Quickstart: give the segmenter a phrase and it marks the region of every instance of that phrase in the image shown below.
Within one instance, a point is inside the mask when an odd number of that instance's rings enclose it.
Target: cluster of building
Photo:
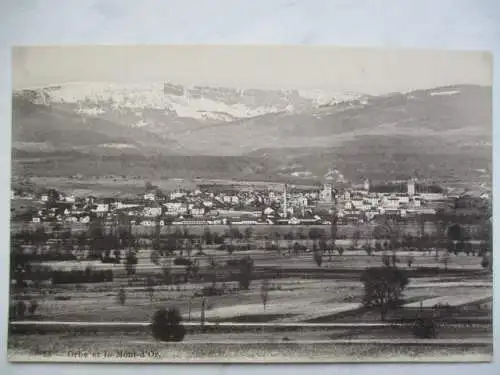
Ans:
[[[415,180],[409,180],[407,184],[406,192],[399,192],[377,193],[370,191],[370,185],[369,181],[365,181],[363,190],[346,190],[341,193],[338,198],[339,207],[338,212],[339,217],[352,216],[361,216],[366,220],[371,221],[376,215],[385,215],[398,216],[403,218],[409,216],[421,214],[425,214],[432,215],[436,213],[436,206],[433,202],[442,202],[445,198],[445,193],[416,193]]]
[[[299,189],[285,185],[281,191],[267,189],[261,190],[250,188],[198,188],[194,190],[177,190],[166,193],[156,188],[149,189],[143,194],[132,199],[108,198],[98,198],[93,196],[79,197],[52,189],[38,196],[23,196],[27,199],[36,199],[45,203],[45,207],[36,212],[28,220],[37,223],[50,221],[87,224],[95,217],[111,221],[127,218],[128,222],[135,225],[150,226],[172,224],[208,225],[213,224],[330,224],[334,216],[339,224],[351,222],[359,223],[372,221],[378,215],[394,215],[401,218],[421,214],[435,214],[436,202],[442,202],[446,197],[445,193],[427,193],[417,192],[415,180],[409,180],[406,184],[406,191],[379,193],[371,191],[369,181],[365,181],[362,188],[353,188],[335,189],[332,184],[326,184],[319,188]]]

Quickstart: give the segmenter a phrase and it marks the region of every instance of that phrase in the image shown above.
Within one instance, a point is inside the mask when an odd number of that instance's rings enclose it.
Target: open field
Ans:
[[[204,250],[204,255],[192,255],[193,260],[198,260],[202,269],[208,267],[208,256],[213,256],[220,267],[224,266],[228,260],[235,260],[247,255],[251,256],[257,271],[261,269],[300,270],[311,274],[322,273],[326,275],[336,270],[353,271],[358,274],[362,270],[368,267],[378,266],[382,265],[381,252],[375,252],[368,256],[364,251],[345,251],[342,255],[334,254],[331,258],[324,253],[322,267],[318,267],[314,262],[312,254],[308,253],[296,256],[288,256],[285,250],[280,252],[259,250],[240,251],[230,254],[222,250]],[[474,271],[478,272],[482,270],[480,257],[462,254],[450,256],[446,268],[442,263],[442,253],[434,254],[396,251],[400,267],[405,268],[410,272],[422,267],[433,268],[440,268],[443,273],[462,272],[463,276],[467,276],[467,271]],[[103,263],[97,260],[75,260],[73,261],[64,261],[42,262],[53,269],[70,270],[75,268],[80,269],[90,266],[94,269],[112,269],[115,277],[125,276],[125,268],[123,264],[117,264]],[[155,265],[150,261],[151,249],[142,249],[138,253],[137,275],[145,275],[155,273],[161,273],[161,266]],[[409,255],[414,259],[412,267],[408,267],[407,262]]]
[[[322,268],[314,264],[311,254],[289,256],[273,251],[251,250],[230,255],[223,251],[209,250],[215,257],[219,268],[217,285],[224,288],[225,294],[202,297],[202,288],[211,285],[207,278],[178,285],[156,285],[151,296],[147,291],[144,281],[149,275],[161,275],[161,268],[151,263],[149,249],[141,249],[136,274],[131,280],[126,276],[124,264],[104,264],[94,261],[46,262],[55,269],[83,268],[90,264],[93,269],[108,268],[113,269],[114,281],[109,283],[46,286],[42,289],[27,289],[17,298],[41,300],[36,316],[28,319],[59,322],[136,323],[142,327],[126,329],[111,327],[77,330],[63,328],[55,333],[49,329],[45,334],[36,334],[29,330],[24,333],[11,333],[8,342],[9,361],[70,361],[89,360],[93,361],[136,360],[144,353],[149,353],[148,361],[182,362],[196,358],[199,362],[221,361],[289,361],[291,355],[297,361],[435,361],[490,361],[492,354],[492,277],[480,267],[480,258],[466,255],[451,256],[446,269],[437,263],[434,255],[415,254],[414,266],[409,269],[404,260],[410,253],[399,252],[400,266],[410,274],[410,281],[403,294],[405,305],[387,314],[386,319],[391,322],[416,317],[421,302],[424,308],[440,303],[455,305],[461,310],[438,329],[438,338],[429,340],[416,339],[408,327],[365,328],[362,324],[381,323],[380,311],[362,307],[363,287],[359,277],[365,268],[382,265],[380,254],[368,255],[361,251],[346,251],[343,255],[325,256]],[[153,341],[148,324],[159,307],[177,307],[186,322],[200,323],[203,299],[206,303],[205,321],[221,324],[206,328],[205,332],[187,325],[188,332],[183,342],[174,344]],[[239,290],[237,281],[224,281],[225,263],[230,259],[237,259],[247,253],[254,259],[253,278],[249,290]],[[267,305],[264,309],[260,295],[261,281],[264,277],[270,280]],[[345,323],[335,328],[302,328],[301,323]],[[266,323],[268,328],[239,328],[232,325],[236,323]],[[210,272],[206,256],[200,256],[200,274]],[[126,302],[121,306],[116,294],[121,286],[126,291]],[[289,324],[291,328],[278,328],[283,323]]]
[[[219,296],[206,297],[208,308],[205,314],[206,319],[212,321],[234,320],[245,317],[249,321],[306,321],[320,317],[331,317],[333,321],[351,320],[360,321],[379,321],[380,317],[378,312],[374,311],[343,317],[334,315],[359,310],[363,291],[361,284],[345,283],[340,281],[303,283],[299,280],[287,280],[276,284],[280,286],[282,290],[270,290],[269,301],[265,310],[260,300],[258,283],[248,291]],[[178,291],[174,288],[169,289],[163,288],[156,289],[152,302],[143,287],[135,290],[126,289],[127,301],[124,306],[118,304],[116,288],[88,291],[60,292],[44,296],[44,302],[40,305],[38,313],[46,320],[81,321],[149,321],[157,308],[165,306],[177,306],[181,311],[185,319],[200,320],[202,297],[194,297],[192,292],[188,288]],[[467,301],[487,295],[492,286],[440,288],[438,284],[420,289],[417,283],[404,292],[408,302],[416,302],[438,297],[470,294]],[[480,316],[488,317],[491,313],[490,309],[484,307]],[[59,300],[61,296],[69,297],[69,300]]]
[[[143,194],[145,190],[145,185],[147,180],[140,178],[134,178],[131,176],[124,177],[118,176],[87,178],[47,177],[34,176],[30,180],[37,186],[47,188],[57,188],[64,192],[82,196],[89,195],[111,197]],[[192,181],[181,179],[164,179],[166,180],[148,181],[165,190],[186,189],[196,188],[196,184]]]
[[[215,259],[221,268],[218,272],[219,286],[224,286],[227,292],[223,295],[201,297],[201,290],[212,283],[200,281],[177,285],[159,285],[154,287],[153,298],[147,293],[144,281],[148,275],[161,275],[161,267],[151,264],[148,250],[140,250],[135,279],[131,281],[126,277],[124,264],[103,264],[97,261],[47,262],[51,267],[58,269],[84,268],[90,264],[93,269],[112,268],[114,276],[114,282],[92,284],[47,286],[42,290],[25,291],[25,298],[42,297],[43,301],[38,310],[43,319],[70,321],[149,321],[154,311],[161,306],[177,306],[187,321],[200,319],[202,299],[207,301],[206,319],[213,321],[234,321],[239,318],[248,321],[306,321],[326,317],[330,319],[353,319],[351,314],[359,310],[363,292],[360,276],[363,268],[381,265],[380,255],[369,256],[365,254],[333,256],[330,263],[325,255],[325,263],[321,268],[314,264],[311,255],[284,257],[274,252],[250,251],[254,264],[253,280],[248,291],[237,291],[237,281],[229,281],[224,275],[224,264],[227,260],[240,258],[243,254],[230,255],[223,253]],[[416,256],[414,266],[410,268],[402,262],[401,267],[409,272],[410,281],[404,293],[407,304],[425,303],[434,298],[439,302],[452,304],[457,301],[461,304],[491,296],[492,281],[490,276],[482,272],[478,257],[452,256],[446,271],[441,264],[440,269],[429,268],[424,272],[418,271],[417,267],[436,267],[434,256]],[[270,279],[268,304],[264,310],[260,295],[261,279],[265,278]],[[353,318],[359,321],[372,321],[380,319],[378,312],[369,312]],[[117,293],[120,287],[124,288],[127,296],[125,306],[117,303]],[[206,257],[201,257],[200,262],[200,274],[209,273]],[[480,316],[487,316],[491,309],[485,308]]]
[[[104,176],[91,178],[87,177],[72,178],[66,177],[48,177],[34,176],[29,179],[37,186],[45,188],[56,188],[64,192],[81,195],[107,196],[105,197],[144,194],[145,189],[145,185],[147,181],[160,188],[165,190],[186,189],[194,189],[199,185],[207,185],[214,184],[222,186],[228,186],[251,187],[255,189],[270,189],[281,190],[283,187],[283,183],[277,183],[261,181],[248,181],[221,179],[186,179],[176,178],[147,180],[142,178],[135,178],[131,176]],[[298,188],[313,188],[316,186],[310,185],[294,185]]]

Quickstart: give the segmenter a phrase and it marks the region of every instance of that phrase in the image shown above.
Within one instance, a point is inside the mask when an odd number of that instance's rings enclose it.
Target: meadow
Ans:
[[[324,256],[324,262],[320,268],[314,262],[311,254],[289,256],[274,252],[253,250],[230,255],[222,251],[211,251],[216,263],[217,286],[226,291],[223,295],[203,296],[203,289],[210,286],[210,265],[207,256],[198,256],[201,274],[206,276],[186,283],[175,285],[156,285],[150,290],[144,281],[152,275],[161,280],[162,266],[151,263],[150,251],[140,249],[135,276],[127,277],[124,264],[104,264],[98,261],[45,262],[44,265],[60,270],[83,269],[89,266],[93,269],[112,269],[114,277],[113,282],[90,284],[68,284],[47,286],[40,290],[28,289],[21,294],[22,299],[38,298],[42,300],[38,313],[44,320],[80,321],[149,321],[154,311],[160,307],[173,306],[179,308],[186,320],[200,320],[202,300],[206,301],[205,318],[209,321],[273,321],[292,322],[309,321],[323,317],[353,319],[362,306],[363,285],[360,280],[361,272],[368,267],[382,266],[381,255],[377,253],[369,255],[363,252],[346,252],[342,255]],[[446,266],[436,262],[435,255],[413,255],[414,263],[409,267],[404,260],[411,255],[402,251],[397,253],[400,267],[406,270],[410,276],[410,282],[404,295],[408,303],[443,297],[442,303],[453,304],[454,299],[469,299],[491,294],[491,276],[481,268],[481,257],[461,255],[451,256]],[[228,260],[236,260],[250,253],[255,263],[250,290],[239,290],[237,281],[225,274]],[[264,309],[260,294],[263,279],[269,279],[268,301]],[[126,302],[122,306],[118,301],[117,295],[120,288],[126,291]],[[381,319],[375,312],[370,318],[365,314],[362,321]]]

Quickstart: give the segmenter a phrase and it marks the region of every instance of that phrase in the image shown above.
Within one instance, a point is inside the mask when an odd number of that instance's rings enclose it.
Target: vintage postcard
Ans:
[[[487,362],[492,360],[492,62],[489,53],[478,52],[368,49],[294,46],[21,46],[12,48],[12,156],[9,323],[8,352],[9,361],[131,362]]]

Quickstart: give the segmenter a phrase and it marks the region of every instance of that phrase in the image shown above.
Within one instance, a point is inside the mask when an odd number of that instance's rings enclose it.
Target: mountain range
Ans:
[[[338,93],[319,90],[242,90],[220,87],[187,87],[169,83],[147,84],[117,84],[80,82],[61,85],[13,91],[13,113],[12,142],[14,175],[34,175],[65,176],[79,174],[92,176],[109,175],[124,175],[184,178],[200,177],[293,181],[324,181],[343,182],[362,178],[381,179],[399,179],[414,176],[442,181],[470,181],[491,184],[492,143],[492,87],[461,85],[374,96],[357,93]]]

